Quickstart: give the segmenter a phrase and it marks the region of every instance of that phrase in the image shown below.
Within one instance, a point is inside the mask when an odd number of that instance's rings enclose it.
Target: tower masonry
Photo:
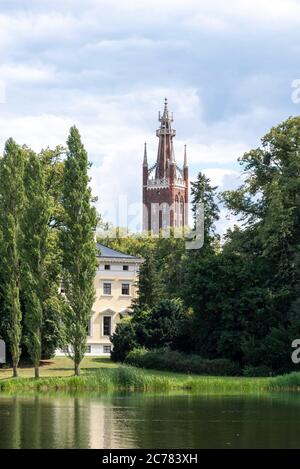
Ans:
[[[188,225],[188,169],[186,144],[184,148],[184,162],[182,168],[177,165],[175,159],[173,140],[176,135],[176,131],[172,128],[173,118],[173,114],[169,112],[167,98],[165,101],[163,114],[159,113],[160,128],[155,132],[158,139],[158,150],[156,163],[149,167],[148,162],[147,147],[146,142],[144,148],[143,171],[143,231],[153,231],[156,235],[161,230],[169,227],[176,228],[182,228]]]

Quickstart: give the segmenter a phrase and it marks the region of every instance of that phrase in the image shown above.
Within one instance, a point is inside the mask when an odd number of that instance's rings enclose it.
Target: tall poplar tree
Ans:
[[[45,284],[45,260],[47,253],[47,238],[49,229],[48,226],[50,214],[49,199],[46,192],[45,177],[45,170],[41,160],[34,152],[30,150],[25,164],[24,179],[25,193],[24,214],[22,224],[23,239],[22,248],[22,263],[23,267],[22,284],[22,292],[24,297],[25,309],[25,324],[26,328],[25,337],[25,341],[28,352],[35,368],[35,377],[39,378],[39,365],[42,354],[42,337],[43,315],[43,305]]]
[[[23,149],[15,143],[13,139],[9,139],[6,143],[3,157],[0,161],[0,232],[1,240],[0,244],[1,258],[2,282],[1,286],[2,292],[3,306],[6,318],[7,336],[12,359],[13,369],[13,376],[17,378],[18,374],[17,368],[20,356],[20,344],[22,331],[21,326],[22,315],[20,301],[21,261],[21,241],[22,237],[21,224],[22,214],[24,206],[24,184],[23,180],[24,172],[24,163],[25,157]]]
[[[217,204],[217,187],[212,186],[209,178],[206,177],[204,173],[199,172],[196,180],[191,183],[191,188],[192,210],[195,220],[195,216],[197,209],[197,205],[202,202],[204,206],[204,248],[210,244],[214,238],[215,234],[215,222],[219,220],[219,208]]]
[[[144,262],[141,266],[139,273],[138,290],[138,294],[137,298],[133,300],[133,306],[137,306],[142,307],[146,306],[151,307],[155,305],[158,301],[165,297],[165,288],[163,282],[162,277],[158,269],[157,263],[151,248],[145,257]]]
[[[66,300],[65,316],[66,338],[70,348],[70,356],[74,362],[75,374],[80,375],[80,364],[84,356],[86,348],[87,327],[94,299],[94,279],[96,271],[96,248],[94,240],[94,233],[97,221],[96,211],[92,204],[91,190],[89,186],[89,178],[88,173],[89,165],[87,153],[81,141],[80,135],[76,127],[71,127],[67,143],[67,157],[65,163],[62,204],[64,211],[64,222],[62,228],[63,272],[63,278]]]

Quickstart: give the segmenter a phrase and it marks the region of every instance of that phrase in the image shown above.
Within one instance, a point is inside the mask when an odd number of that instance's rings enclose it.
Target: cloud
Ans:
[[[7,63],[0,66],[0,73],[1,79],[9,85],[17,82],[26,83],[31,82],[29,83],[49,82],[55,80],[55,71],[54,67],[39,65],[35,65],[16,63]]]
[[[92,43],[85,44],[83,47],[83,50],[88,51],[105,51],[114,52],[118,51],[134,49],[138,49],[169,48],[176,49],[180,47],[184,48],[189,46],[189,42],[186,40],[177,40],[173,41],[169,40],[158,40],[142,37],[127,37],[129,38],[115,39],[105,39]]]
[[[212,186],[218,186],[219,190],[223,191],[228,190],[236,189],[240,185],[241,185],[243,181],[241,172],[236,170],[219,168],[203,168],[203,173],[210,179]]]
[[[184,143],[188,145],[188,156],[192,178],[203,169],[219,187],[234,187],[239,179],[239,168],[236,161],[245,151],[260,144],[260,138],[273,126],[292,114],[299,113],[298,107],[291,101],[291,82],[299,76],[297,50],[299,45],[300,3],[294,0],[229,0],[225,2],[214,0],[145,0],[121,2],[117,0],[55,0],[41,2],[37,0],[2,0],[0,19],[0,78],[2,85],[0,96],[0,145],[2,149],[6,139],[12,135],[19,143],[26,143],[36,149],[65,143],[70,125],[77,124],[93,164],[91,171],[93,191],[99,196],[98,208],[102,210],[121,195],[126,195],[130,203],[137,203],[141,197],[141,165],[144,140],[148,142],[149,159],[154,162],[157,154],[157,111],[162,109],[164,96],[168,96],[170,109],[174,112],[174,124],[177,134],[174,144],[177,163],[182,163]],[[108,218],[114,214],[108,209]]]
[[[73,123],[73,120],[61,117],[54,115],[43,114],[36,116],[11,117],[10,119],[0,118],[0,133],[1,149],[3,150],[5,141],[10,137],[14,138],[20,145],[26,144],[37,152],[48,146],[53,147],[65,143],[69,129]]]
[[[189,29],[193,29],[211,33],[216,33],[221,32],[223,33],[230,30],[230,26],[227,22],[220,18],[215,17],[202,14],[199,14],[190,18],[185,22],[185,26]]]

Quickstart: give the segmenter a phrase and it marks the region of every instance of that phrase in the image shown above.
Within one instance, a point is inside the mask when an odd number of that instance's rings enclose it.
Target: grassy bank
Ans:
[[[42,364],[41,371],[41,379],[32,378],[33,371],[31,367],[24,365],[20,370],[20,378],[11,380],[11,369],[0,369],[0,392],[7,393],[32,392],[50,392],[54,391],[69,392],[83,392],[87,391],[106,392],[132,391],[145,392],[158,392],[187,391],[201,394],[212,393],[221,394],[266,392],[279,391],[300,391],[300,372],[285,375],[271,378],[256,378],[205,376],[170,372],[166,371],[147,370],[130,366],[121,366],[112,362],[108,358],[92,357],[86,357],[82,364],[82,376],[74,377],[73,364],[69,358],[59,357]]]
[[[92,373],[85,374],[79,377],[52,377],[36,379],[21,378],[17,379],[7,379],[0,381],[0,392],[6,392],[33,391],[44,392],[56,390],[57,391],[71,392],[78,391],[100,391],[105,392],[122,391],[157,392],[180,391],[187,391],[201,393],[215,392],[214,393],[250,392],[267,391],[269,380],[268,378],[243,378],[213,377],[193,376],[189,375],[142,370],[127,366],[121,366],[117,368],[100,369]]]

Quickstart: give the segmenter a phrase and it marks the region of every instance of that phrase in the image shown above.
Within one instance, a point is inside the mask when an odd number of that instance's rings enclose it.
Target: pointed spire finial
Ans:
[[[184,148],[184,167],[187,167],[188,166],[187,161],[187,146],[185,143]]]
[[[144,166],[148,166],[147,157],[147,144],[145,141],[144,146],[144,157],[143,164]]]
[[[164,107],[164,116],[167,116],[168,114],[168,101],[166,97],[165,96]]]

